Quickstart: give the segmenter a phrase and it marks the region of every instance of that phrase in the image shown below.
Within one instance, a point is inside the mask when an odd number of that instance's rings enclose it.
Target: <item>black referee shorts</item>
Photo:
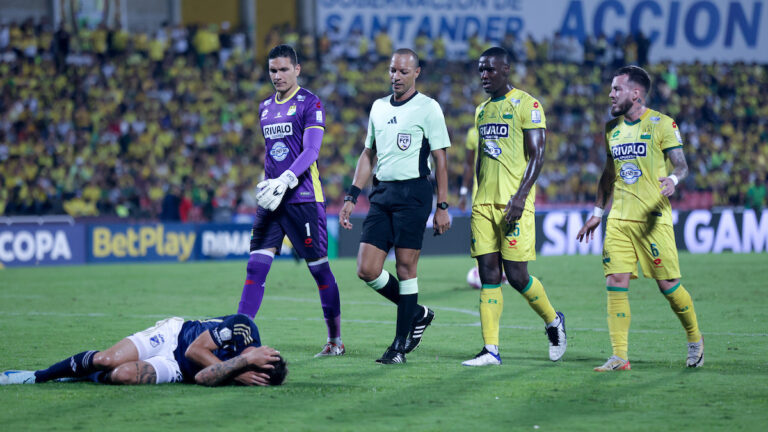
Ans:
[[[432,183],[425,177],[401,181],[382,181],[375,185],[369,197],[371,204],[369,212],[363,223],[362,230],[361,242],[372,244],[381,250],[389,251],[393,245],[397,248],[421,249],[427,221],[431,212],[433,192]]]

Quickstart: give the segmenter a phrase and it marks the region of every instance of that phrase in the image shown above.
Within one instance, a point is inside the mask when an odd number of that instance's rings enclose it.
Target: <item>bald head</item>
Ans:
[[[419,61],[418,56],[413,50],[406,48],[402,48],[394,51],[390,65],[390,79],[394,95],[396,101],[405,100],[415,93],[415,81],[420,73]]]

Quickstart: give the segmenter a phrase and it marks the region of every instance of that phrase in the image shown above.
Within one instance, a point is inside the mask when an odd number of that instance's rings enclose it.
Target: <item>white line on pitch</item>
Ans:
[[[40,316],[63,317],[114,317],[114,314],[101,313],[97,312],[83,313],[45,312],[38,311],[20,312],[0,311],[0,316]],[[273,317],[265,318],[260,316],[256,319],[257,323],[261,321],[324,321],[318,317]],[[723,332],[705,332],[706,335],[719,336],[748,337],[768,337],[767,333],[745,333]],[[352,319],[344,318],[341,323],[370,324],[395,325],[394,321]],[[144,319],[160,319],[167,318],[169,314],[121,314],[120,317]],[[481,322],[464,323],[436,322],[432,325],[440,327],[479,327]],[[676,334],[679,332],[668,330],[634,329],[630,333],[657,334]],[[541,326],[500,325],[499,328],[532,331],[541,331]],[[605,333],[609,331],[604,328],[581,328],[569,327],[568,331],[587,332],[598,332]],[[435,307],[432,309],[460,312],[468,312],[461,309]],[[186,317],[190,319],[200,319],[209,318],[209,316],[201,317]],[[379,304],[371,302],[369,304]]]

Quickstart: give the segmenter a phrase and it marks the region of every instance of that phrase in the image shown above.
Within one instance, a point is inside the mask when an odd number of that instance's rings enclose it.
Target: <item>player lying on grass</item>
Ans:
[[[232,384],[253,385],[281,385],[287,374],[286,362],[275,349],[261,345],[257,325],[245,315],[237,314],[216,318],[186,321],[182,318],[174,317],[159,321],[154,326],[125,338],[107,350],[101,351],[86,351],[76,354],[45,369],[36,371],[7,371],[0,374],[0,385],[13,384],[32,384],[54,381],[91,380],[99,383],[132,385],[139,384],[159,384],[173,382],[186,382],[209,386]]]

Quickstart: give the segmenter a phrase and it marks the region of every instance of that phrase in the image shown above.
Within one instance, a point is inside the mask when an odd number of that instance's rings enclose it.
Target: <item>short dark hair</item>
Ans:
[[[632,65],[624,66],[616,70],[613,75],[614,78],[623,75],[628,75],[628,80],[634,83],[643,87],[647,95],[650,90],[651,86],[651,80],[650,76],[647,71],[642,68],[638,66]]]
[[[265,370],[263,371],[269,375],[269,385],[274,386],[281,385],[284,381],[288,373],[287,362],[283,357],[278,354],[279,360],[270,363],[275,367],[272,369]]]
[[[271,49],[268,55],[268,60],[269,60],[281,57],[285,57],[289,59],[294,66],[298,64],[298,57],[296,52],[294,48],[289,45],[281,44]]]
[[[397,54],[402,55],[410,55],[414,58],[416,65],[416,67],[420,67],[420,60],[417,53],[413,50],[409,48],[398,48],[393,54],[393,55]]]
[[[507,50],[501,47],[492,47],[485,50],[481,55],[481,57],[496,57],[503,58],[505,64],[509,65],[511,62],[511,58]]]

